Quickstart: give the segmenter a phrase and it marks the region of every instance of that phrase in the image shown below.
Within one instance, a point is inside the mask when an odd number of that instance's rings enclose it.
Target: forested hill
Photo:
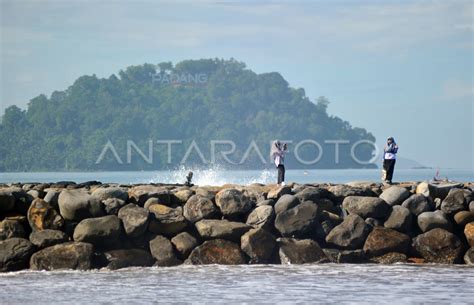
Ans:
[[[246,168],[260,168],[272,166],[269,160],[270,141],[276,138],[291,141],[286,167],[311,168],[349,168],[374,167],[356,163],[350,155],[352,144],[361,140],[376,141],[372,134],[361,128],[352,127],[347,121],[327,114],[328,101],[323,97],[311,102],[303,89],[291,88],[286,80],[277,72],[258,74],[246,68],[245,64],[234,60],[204,59],[200,60],[186,60],[173,65],[168,62],[156,65],[148,64],[131,66],[108,78],[98,78],[94,75],[80,77],[66,90],[53,92],[50,97],[39,95],[31,100],[26,111],[14,106],[6,109],[0,124],[0,171],[69,170],[145,170],[174,168],[183,161],[186,166],[208,166],[212,160],[223,167]],[[358,159],[366,161],[371,159],[374,148],[369,145],[358,145],[354,151]],[[335,145],[326,140],[342,140],[350,142],[339,146],[339,161],[335,161]],[[319,153],[315,142],[319,143],[323,152],[318,162],[314,162]],[[231,151],[233,147],[231,143],[235,143],[235,152],[223,157],[220,151]],[[300,162],[293,152],[298,144],[298,157],[306,162]],[[257,148],[267,163],[263,165]],[[215,153],[211,153],[213,144]]]

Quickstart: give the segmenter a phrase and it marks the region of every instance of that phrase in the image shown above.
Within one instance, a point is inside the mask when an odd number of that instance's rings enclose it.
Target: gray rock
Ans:
[[[53,230],[47,229],[45,230],[32,232],[29,238],[31,243],[40,249],[56,245],[62,243],[67,242],[69,239],[67,235],[63,232],[58,230]]]
[[[91,196],[87,191],[80,189],[64,189],[60,194],[58,199],[58,203],[61,216],[66,220],[77,221],[88,218],[102,216],[103,214],[103,205],[100,200],[95,197]]]
[[[251,212],[247,218],[246,224],[256,228],[262,228],[270,231],[273,227],[275,219],[275,213],[273,207],[270,205],[264,205],[259,207],[258,207]]]
[[[171,204],[171,200],[169,190],[165,188],[151,185],[139,185],[133,187],[129,189],[128,193],[130,201],[139,205],[140,206],[144,206],[145,202],[150,198],[158,198],[160,204],[169,206]]]
[[[428,198],[421,194],[414,194],[408,198],[402,203],[402,207],[403,207],[407,208],[410,212],[416,216],[424,212],[432,211],[433,209],[431,204],[428,199]]]
[[[307,202],[303,202],[297,206],[281,213],[277,214],[275,221],[275,228],[279,231],[282,236],[289,237],[303,237],[311,233],[315,228],[318,221],[318,209],[315,203]]]
[[[13,186],[5,189],[0,189],[0,213],[2,210],[5,211],[14,210],[22,214],[26,214],[26,213],[33,198],[25,192],[22,188]],[[12,196],[14,203],[12,207],[11,204]]]
[[[369,225],[370,227],[383,226],[384,224],[383,222],[377,219],[369,217],[365,219],[365,223]]]
[[[149,212],[143,208],[142,208],[132,203],[121,208],[118,213],[118,218],[122,219],[123,226],[127,235],[132,238],[141,236],[146,230],[148,226]]]
[[[223,215],[228,216],[235,216],[244,214],[248,212],[252,209],[252,202],[240,191],[236,189],[224,189],[216,194],[216,204],[219,208]]]
[[[469,204],[469,210],[472,212],[474,212],[474,201],[471,201]]]
[[[325,248],[323,251],[330,261],[330,262],[335,263],[349,263],[353,264],[358,263],[363,263],[367,262],[367,258],[364,251],[360,249],[358,250],[345,250]]]
[[[407,254],[408,252],[411,241],[410,237],[407,235],[391,229],[382,227],[375,227],[370,233],[365,241],[363,249],[367,255],[372,257],[379,256],[392,252]]]
[[[432,212],[426,212],[422,213],[418,216],[417,221],[418,225],[422,232],[426,232],[435,228],[441,228],[450,231],[452,230],[452,226],[451,222],[447,218],[446,214],[439,210]]]
[[[456,214],[456,213],[467,209],[467,203],[465,198],[465,194],[464,190],[460,189],[455,189],[455,188],[450,190],[447,196],[442,202],[441,206],[441,210],[446,214],[448,215],[452,215]]]
[[[6,219],[0,222],[0,240],[4,240],[15,237],[19,238],[23,238],[27,235],[25,235],[25,231],[23,226],[19,221]]]
[[[64,220],[54,208],[48,203],[42,199],[38,198],[32,202],[28,211],[27,216],[29,224],[33,231],[48,229],[56,230],[60,230],[64,225]]]
[[[195,248],[191,253],[185,263],[188,264],[198,265],[209,264],[232,265],[247,264],[247,259],[245,255],[240,248],[238,244],[226,240],[220,239],[216,239],[214,240],[206,241],[201,245]]]
[[[152,255],[156,260],[155,265],[160,266],[173,266],[178,265],[182,263],[176,256],[173,249],[172,243],[166,237],[158,235],[150,241],[150,251]]]
[[[171,239],[171,242],[177,251],[179,255],[182,259],[186,259],[194,248],[198,245],[196,238],[187,232],[182,232],[175,236]]]
[[[105,213],[109,215],[117,215],[119,211],[122,207],[126,205],[126,202],[123,200],[116,198],[109,198],[102,201],[102,202],[104,206]]]
[[[119,239],[121,232],[122,225],[120,220],[117,216],[113,215],[109,215],[101,217],[85,219],[80,222],[75,228],[73,236],[74,241],[79,242],[83,242],[90,243],[97,247],[107,247],[115,244],[115,242]]]
[[[134,267],[145,267],[152,266],[155,261],[151,254],[145,250],[139,249],[121,249],[117,250],[113,250],[105,252],[104,254],[106,261],[106,267],[111,270],[116,270],[121,268]]]
[[[407,233],[411,232],[412,228],[413,220],[413,215],[406,207],[398,206],[393,206],[391,214],[385,222],[384,227],[402,232]]]
[[[44,193],[42,191],[31,189],[32,190],[28,190],[27,193],[32,199],[40,198],[44,197]]]
[[[418,194],[422,194],[427,197],[430,197],[433,201],[435,198],[439,198],[442,200],[447,196],[450,190],[454,188],[458,188],[462,187],[462,184],[458,183],[450,183],[434,184],[430,184],[426,182],[423,182],[417,185],[416,192]]]
[[[241,236],[251,229],[252,227],[246,224],[237,222],[233,222],[225,220],[207,220],[205,219],[194,224],[198,232],[203,239],[225,239],[237,242],[240,242]]]
[[[215,205],[209,198],[198,195],[194,195],[189,198],[184,206],[183,211],[183,215],[189,222],[194,223],[200,220],[205,219],[209,219],[218,218],[220,214],[219,210]]]
[[[110,198],[116,198],[122,200],[126,202],[128,199],[128,195],[127,190],[119,187],[98,187],[100,188],[96,188],[92,193],[92,197],[93,196],[97,198],[101,201],[103,201]]]
[[[268,200],[264,200],[257,202],[256,206],[258,207],[267,205],[272,206],[274,206],[275,202],[273,199],[266,199]]]
[[[48,270],[69,269],[86,270],[91,269],[94,250],[94,248],[92,244],[80,242],[69,242],[52,246],[39,251],[34,254],[33,255],[30,260],[30,268],[34,270]]]
[[[464,256],[464,260],[465,264],[470,265],[474,265],[474,247],[470,247],[466,252]]]
[[[186,219],[183,215],[183,207],[172,208],[164,205],[159,204],[155,204],[149,207],[150,215],[150,219],[148,229],[151,232],[158,234],[169,236],[173,236],[183,231],[187,227],[187,223]]]
[[[59,206],[58,202],[59,196],[61,191],[57,189],[49,189],[43,199],[53,207],[54,209],[59,210]]]
[[[10,271],[14,271],[28,268],[28,262],[30,258],[34,251],[34,246],[27,239],[13,237],[3,241],[0,241],[0,272]]]
[[[406,188],[398,186],[392,186],[387,189],[382,192],[382,193],[379,197],[385,201],[387,203],[392,206],[396,205],[400,205],[403,201],[409,197],[410,197],[410,193]]]
[[[326,198],[331,198],[332,194],[327,190],[323,188],[313,187],[306,187],[301,191],[295,194],[295,195],[299,200],[300,202],[311,201],[315,204],[319,199]]]
[[[194,193],[189,189],[180,189],[170,194],[172,204],[177,205],[184,205]]]
[[[373,197],[377,197],[377,194],[373,192],[370,188],[354,187],[352,187],[348,185],[338,184],[339,185],[332,186],[328,188],[328,191],[332,193],[335,199],[336,204],[337,203],[341,205],[345,197],[352,196]]]
[[[291,194],[291,187],[287,186],[288,185],[282,186],[278,186],[278,185],[269,190],[269,191],[267,195],[267,199],[277,200],[282,196],[286,194]]]
[[[286,194],[281,196],[275,204],[274,209],[275,209],[275,213],[280,213],[290,209],[296,206],[301,203],[300,202],[299,200],[296,196],[288,194]]]
[[[391,213],[391,207],[383,199],[374,197],[349,196],[344,199],[343,204],[343,208],[350,214],[356,214],[365,219],[366,218],[370,217],[378,219],[384,219]]]
[[[367,237],[370,231],[370,226],[366,224],[364,220],[359,216],[355,214],[351,214],[346,217],[342,223],[329,232],[326,238],[327,243],[341,249],[348,249],[352,250],[355,249],[362,248]]]
[[[379,256],[371,257],[370,260],[371,263],[383,264],[387,264],[404,263],[406,262],[408,258],[406,254],[395,252],[390,252]]]
[[[9,189],[0,189],[0,212],[4,212],[13,210],[15,206],[15,198],[11,192],[10,193]]]
[[[279,254],[280,260],[282,264],[296,264],[319,263],[324,263],[329,261],[325,254],[320,247],[314,240],[308,239],[299,240],[291,238],[280,238],[277,240],[279,248]]]
[[[250,258],[250,263],[258,263],[256,264],[268,263],[273,255],[276,244],[276,238],[265,230],[261,228],[252,229],[245,233],[241,238],[241,248]]]
[[[463,245],[457,236],[441,228],[436,228],[419,235],[413,239],[413,246],[420,255],[429,263],[440,263],[447,264],[460,263],[463,255]]]

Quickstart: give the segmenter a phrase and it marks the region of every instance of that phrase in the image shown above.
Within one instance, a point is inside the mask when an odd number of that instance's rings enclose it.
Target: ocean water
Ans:
[[[358,303],[389,304],[425,303],[434,304],[472,304],[474,300],[474,268],[465,266],[425,265],[374,265],[324,264],[322,265],[289,265],[207,266],[182,266],[167,268],[152,267],[148,268],[134,268],[111,271],[102,270],[85,272],[75,271],[36,272],[26,271],[0,274],[0,303],[6,304],[13,303],[47,304],[51,303],[90,304],[104,303],[113,304],[134,304],[179,302],[184,303],[282,303],[323,303],[354,304]]]
[[[253,183],[275,183],[277,179],[276,169],[256,170],[223,170],[217,167],[205,169],[182,168],[176,170],[166,171],[139,171],[117,172],[42,172],[0,173],[0,183],[25,182],[46,182],[69,181],[81,182],[97,180],[106,183],[121,183],[125,184],[148,183],[184,183],[186,175],[190,170],[194,173],[192,183],[199,185],[222,185],[228,183],[232,183],[245,185]],[[381,177],[381,170],[377,169],[322,170],[290,170],[286,171],[286,182],[309,183],[325,182],[334,183],[345,183],[353,181],[372,181],[379,182]],[[430,180],[437,174],[435,169],[401,169],[395,171],[394,181],[421,181]],[[439,171],[439,177],[462,182],[474,181],[474,170],[467,170],[443,169]]]

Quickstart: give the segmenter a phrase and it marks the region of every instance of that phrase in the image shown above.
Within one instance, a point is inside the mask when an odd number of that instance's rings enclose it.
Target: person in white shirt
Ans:
[[[275,164],[278,171],[278,182],[276,182],[280,185],[285,185],[285,177],[284,156],[285,152],[286,154],[287,149],[287,145],[286,143],[282,143],[278,140],[274,141],[273,142],[271,148],[271,156],[273,159]]]
[[[387,143],[384,148],[384,157],[383,166],[384,176],[383,178],[384,182],[391,184],[393,176],[394,168],[396,160],[396,155],[398,151],[398,146],[395,141],[393,137],[389,137],[387,140]]]

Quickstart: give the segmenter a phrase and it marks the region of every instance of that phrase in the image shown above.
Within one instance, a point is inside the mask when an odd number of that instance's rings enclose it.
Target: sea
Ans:
[[[112,304],[189,303],[304,304],[322,303],[355,304],[474,304],[474,267],[462,265],[424,265],[402,264],[387,265],[365,264],[361,265],[345,264],[308,264],[304,265],[260,265],[226,266],[221,265],[131,268],[112,271],[106,270],[78,271],[24,271],[0,273],[0,304]],[[24,173],[0,173],[0,183],[74,181],[78,183],[89,181],[100,181],[104,183],[136,184],[141,183],[183,183],[189,171],[193,172],[193,183],[199,185],[220,185],[231,183],[246,185],[254,183],[275,183],[277,174],[273,169],[250,171],[228,171],[217,168],[201,169],[180,168],[172,171],[102,172],[46,172]],[[381,170],[355,170],[286,170],[286,181],[301,183],[346,183],[356,181],[380,181]],[[474,181],[474,170],[399,169],[395,172],[394,181],[428,181],[436,177],[461,182]]]

